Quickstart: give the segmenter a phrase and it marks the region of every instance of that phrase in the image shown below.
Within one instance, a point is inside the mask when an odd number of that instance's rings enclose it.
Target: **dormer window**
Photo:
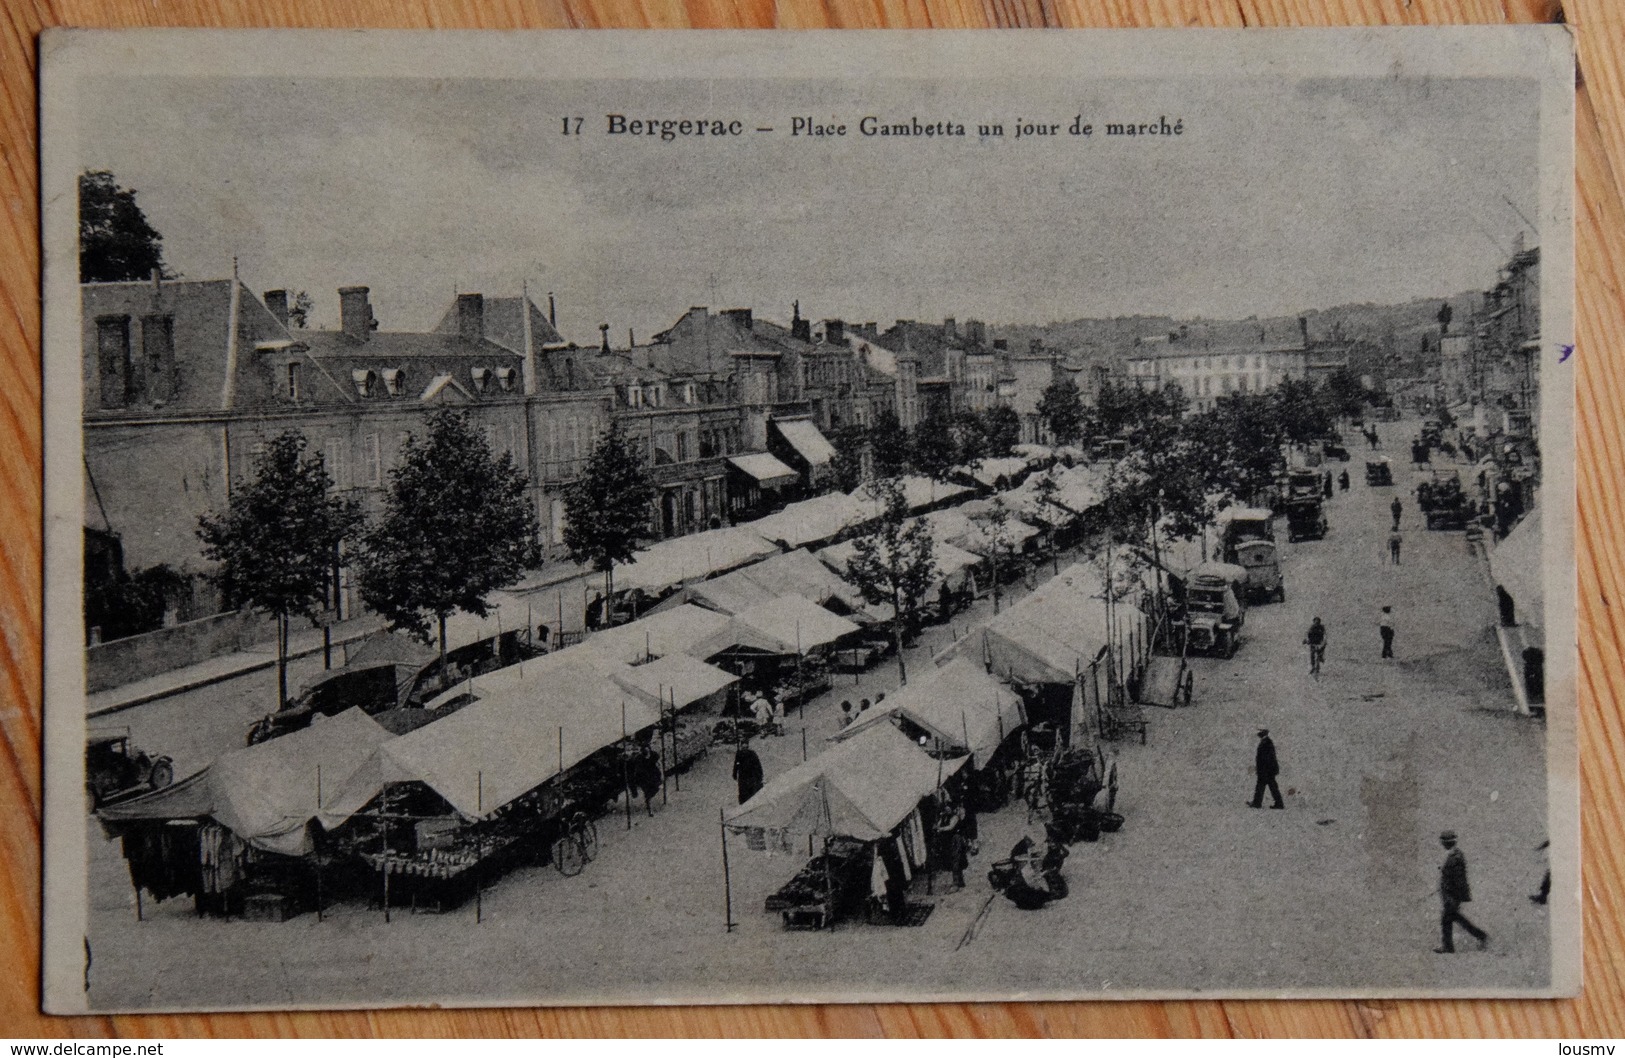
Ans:
[[[491,370],[486,367],[473,367],[471,371],[471,378],[476,391],[482,393],[486,391],[490,382]]]
[[[297,361],[291,361],[286,365],[285,394],[290,401],[299,401],[301,394],[301,363]]]
[[[497,375],[501,389],[505,392],[510,392],[514,390],[517,379],[517,370],[511,367],[506,367],[498,370]]]
[[[643,392],[641,388],[635,385],[627,386],[626,397],[629,408],[636,408],[641,407]]]
[[[357,369],[352,371],[352,378],[358,394],[362,398],[368,398],[376,381],[376,375],[372,370]]]
[[[696,403],[696,391],[693,383],[685,383],[683,393],[684,404],[692,404]]]
[[[661,407],[661,388],[657,385],[647,386],[646,398],[651,407]]]
[[[401,396],[404,380],[403,371],[397,367],[383,370],[382,375],[386,392],[391,397]]]

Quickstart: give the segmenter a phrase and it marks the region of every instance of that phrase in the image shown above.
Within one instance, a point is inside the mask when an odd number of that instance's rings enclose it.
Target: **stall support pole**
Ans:
[[[323,904],[321,858],[320,850],[314,850],[313,858],[315,874],[315,883],[316,915],[318,923],[323,921]],[[316,770],[316,806],[319,814],[322,800],[322,785],[321,766],[317,763]]]
[[[657,685],[657,700],[659,704],[658,711],[662,721],[656,726],[660,739],[662,807],[668,805],[667,784],[667,739],[664,722],[665,716],[665,709],[664,690]],[[675,705],[673,711],[673,737],[675,737]],[[672,756],[675,760],[675,743]]]
[[[387,796],[384,801],[385,814],[382,827],[382,842],[381,861],[384,917],[387,925],[391,920],[390,909],[389,853],[388,840],[389,825],[388,814],[388,801]]]
[[[719,824],[725,881],[725,932],[731,932],[735,924],[732,917],[731,876],[728,853],[727,830],[725,819],[725,810],[719,807]]]
[[[802,739],[803,759],[804,763],[808,761],[808,738],[805,726],[802,727]]]
[[[483,880],[481,872],[484,864],[483,833],[477,841],[476,854],[476,863],[473,869],[475,888],[476,924],[482,923],[483,918]],[[477,771],[477,814],[483,816],[483,771]]]
[[[673,688],[671,701],[673,722],[672,739],[672,762],[673,766],[672,777],[675,787],[675,792],[681,793],[681,773],[677,766],[677,736],[676,725],[677,707],[675,699],[675,688]]]
[[[628,761],[623,745],[622,752],[623,780],[623,791],[625,795],[626,803],[625,817],[627,830],[632,829],[632,818],[631,807],[633,794],[631,788]],[[622,728],[622,735],[623,743],[627,736],[626,706],[624,700],[621,704]]]
[[[137,919],[138,923],[144,921],[144,916],[143,901],[141,887],[139,883],[132,882],[135,895]]]

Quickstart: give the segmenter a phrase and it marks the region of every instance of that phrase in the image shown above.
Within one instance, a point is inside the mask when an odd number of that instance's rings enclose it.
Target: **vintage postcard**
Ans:
[[[42,42],[48,652],[45,1007],[53,1012],[439,1005],[778,1002],[1057,998],[1574,995],[1580,984],[1574,536],[1572,39],[1563,27],[1258,32],[592,33],[50,32]]]

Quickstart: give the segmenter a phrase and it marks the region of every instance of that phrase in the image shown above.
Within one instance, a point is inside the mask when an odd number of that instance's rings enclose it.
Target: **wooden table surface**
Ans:
[[[1625,7],[1614,0],[985,0],[491,0],[2,0],[0,24],[0,421],[0,745],[0,865],[0,1035],[40,1036],[665,1035],[794,1036],[1040,1035],[1149,1036],[1625,1036],[1625,833],[1619,820],[1625,781],[1625,726],[1615,703],[1625,683],[1619,648],[1625,637],[1610,602],[1625,598],[1625,558],[1612,535],[1622,499],[1620,401],[1625,392],[1620,284],[1625,268],[1625,209],[1618,170],[1625,162]],[[1585,992],[1575,1001],[1167,1002],[352,1012],[244,1015],[47,1018],[38,1013],[39,884],[41,805],[41,425],[40,420],[36,33],[48,26],[115,27],[153,26],[471,28],[693,27],[697,28],[1068,27],[1260,26],[1568,21],[1578,38],[1577,201],[1580,654],[1582,780],[1584,844]]]

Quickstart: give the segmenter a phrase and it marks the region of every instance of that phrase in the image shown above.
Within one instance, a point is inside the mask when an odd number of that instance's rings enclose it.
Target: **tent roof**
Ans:
[[[885,702],[833,737],[843,742],[886,718],[902,716],[932,733],[939,741],[972,752],[979,766],[983,765],[1004,739],[1025,722],[1022,701],[1013,690],[986,672],[984,667],[967,658],[954,658],[921,678],[891,693]]]
[[[743,527],[759,535],[765,540],[793,548],[830,539],[842,532],[875,516],[877,512],[873,503],[865,503],[843,493],[833,492],[790,504],[782,510],[747,523]]]
[[[446,645],[449,652],[510,632],[527,630],[533,621],[543,620],[549,615],[549,611],[534,608],[530,602],[498,590],[485,598],[490,611],[483,619],[460,609],[448,616],[446,627]],[[431,623],[431,636],[437,633]]]
[[[982,559],[978,556],[946,543],[934,541],[933,556],[936,562],[937,578],[932,590],[944,582],[956,582],[965,571],[980,565]],[[816,555],[819,560],[838,575],[844,578],[848,561],[857,553],[853,541],[846,541],[820,550]],[[885,610],[889,615],[889,604]]]
[[[1019,457],[1007,457],[1003,458],[981,458],[969,467],[959,469],[983,485],[991,487],[1001,477],[1012,478],[1029,468],[1027,459]]]
[[[101,811],[108,822],[212,817],[254,847],[295,856],[309,850],[306,824],[319,816],[327,826],[337,825],[352,812],[326,813],[327,793],[341,789],[392,736],[358,708],[319,720],[305,729],[223,755],[204,770],[164,790]],[[324,805],[317,805],[319,771]]]
[[[804,654],[808,650],[827,645],[848,634],[858,631],[858,626],[800,595],[788,594],[750,607],[735,615],[726,626],[692,646],[688,652],[698,657],[708,657],[732,647],[742,646],[777,654]]]
[[[875,725],[770,781],[746,803],[731,810],[725,817],[730,828],[763,827],[822,835],[840,835],[868,841],[886,838],[942,781],[962,767],[966,758],[944,762],[934,759],[891,725]]]
[[[429,786],[461,814],[472,819],[493,812],[600,749],[659,721],[657,712],[638,695],[624,691],[589,664],[534,667],[527,663],[524,678],[506,678],[500,688],[486,693],[477,679],[473,688],[479,700],[441,720],[379,746],[364,776],[360,774],[334,801],[353,813],[391,782],[418,780]]]
[[[1544,628],[1543,536],[1540,509],[1536,508],[1520,521],[1512,530],[1489,554],[1490,571],[1496,582],[1512,596],[1519,620],[1536,628]]]
[[[951,498],[964,495],[973,491],[965,486],[939,481],[919,475],[908,475],[898,479],[906,502],[910,510],[916,510],[935,505]],[[861,502],[865,503],[875,510],[875,517],[880,514],[874,491],[869,485],[863,485],[854,490],[850,495]]]
[[[843,580],[805,548],[787,553],[776,555],[692,587],[690,595],[725,613],[735,614],[751,606],[767,602],[782,595],[798,594],[824,606],[833,597],[849,610],[878,620],[881,614],[865,602],[859,592]]]
[[[684,604],[673,609],[639,619],[620,626],[592,633],[582,646],[586,649],[628,664],[642,662],[651,654],[656,657],[689,652],[694,644],[718,631],[728,624],[730,617],[694,604]]]
[[[672,654],[641,665],[624,667],[614,678],[622,687],[645,695],[648,700],[671,703],[675,699],[676,708],[680,709],[699,701],[737,682],[739,677],[684,654]]]
[[[775,420],[773,424],[786,441],[812,466],[821,466],[830,464],[837,452],[812,421],[803,419],[791,420]]]
[[[641,589],[655,594],[680,583],[699,581],[775,553],[780,549],[745,527],[727,527],[664,540],[638,553],[632,563],[617,563],[614,572],[614,583],[617,590]]]
[[[1097,657],[1108,641],[1106,636],[1107,614],[1099,571],[1082,563],[1073,565],[942,652],[937,659],[939,664],[958,658],[991,665],[994,672],[1006,678],[1030,682],[1069,683]],[[1126,625],[1139,615],[1130,605],[1118,605],[1119,620]]]

